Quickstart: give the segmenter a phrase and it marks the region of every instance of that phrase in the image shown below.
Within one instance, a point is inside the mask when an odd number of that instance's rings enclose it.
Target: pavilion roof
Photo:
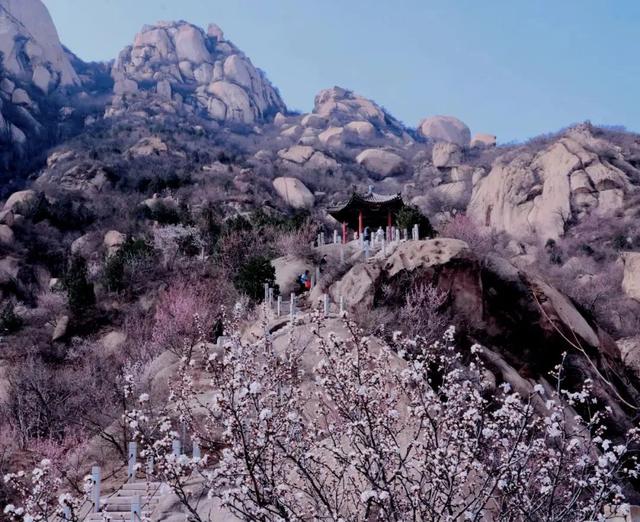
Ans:
[[[394,213],[401,209],[404,205],[402,198],[400,193],[389,195],[379,194],[370,190],[366,194],[359,194],[354,192],[348,200],[342,203],[328,209],[328,213],[338,221],[343,223],[347,223],[353,228],[357,227],[359,211],[362,211],[367,224],[373,226],[383,226],[387,223],[389,212]]]
[[[391,204],[395,207],[398,203],[402,204],[402,198],[400,193],[389,195],[379,194],[371,191],[365,194],[359,194],[354,192],[350,198],[346,201],[328,209],[330,213],[339,212],[343,211],[352,206],[376,206]]]

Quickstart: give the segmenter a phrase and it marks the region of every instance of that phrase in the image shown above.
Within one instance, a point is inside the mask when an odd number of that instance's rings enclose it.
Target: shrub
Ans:
[[[194,257],[200,254],[202,250],[203,246],[203,242],[196,233],[190,233],[185,236],[181,236],[177,241],[178,245],[178,249],[181,254],[187,257]]]
[[[416,206],[406,205],[396,214],[396,226],[402,230],[406,229],[410,231],[414,225],[418,225],[421,238],[422,237],[434,237],[434,231],[428,218],[422,214],[422,213]]]
[[[76,230],[85,227],[93,222],[95,218],[93,213],[83,202],[71,199],[68,195],[56,200],[48,205],[46,212],[46,217],[52,225],[61,230]]]
[[[414,285],[406,296],[406,302],[400,312],[401,324],[406,325],[407,333],[410,337],[420,336],[430,343],[435,342],[441,338],[450,323],[448,315],[443,310],[447,297],[446,293],[440,291],[433,285],[422,282]]]
[[[268,214],[262,209],[258,209],[252,213],[249,220],[252,226],[259,229],[266,228],[274,228],[281,229],[285,231],[295,231],[305,226],[309,220],[309,212],[305,210],[297,211],[290,216],[286,216],[275,214]]]
[[[161,224],[176,224],[181,222],[181,215],[179,209],[172,205],[167,204],[161,201],[154,203],[153,207],[146,206],[142,207],[143,215],[145,218],[156,221]]]
[[[479,229],[473,221],[469,217],[464,214],[456,214],[441,230],[441,236],[449,238],[459,239],[467,243],[474,252],[479,255],[483,255],[489,252],[494,246],[492,239],[491,234]]]
[[[249,258],[245,263],[241,265],[234,279],[234,286],[241,292],[245,294],[254,301],[261,301],[264,297],[264,285],[268,283],[270,287],[274,287],[277,293],[278,288],[275,284],[275,269],[268,258],[259,256]]]
[[[197,217],[195,225],[199,230],[206,247],[207,253],[212,253],[220,236],[222,229],[220,222],[220,217],[218,214],[218,209],[211,204],[207,204],[201,211]]]
[[[0,333],[5,335],[14,333],[20,330],[23,325],[23,321],[15,312],[13,303],[7,302],[0,313]]]
[[[160,350],[177,350],[184,345],[185,338],[189,340],[192,345],[197,339],[193,337],[204,333],[206,342],[215,340],[213,333],[214,326],[219,317],[217,312],[220,308],[231,304],[236,294],[228,280],[221,276],[214,279],[201,279],[195,280],[184,277],[171,284],[160,296],[154,313],[151,337],[154,347]]]
[[[244,216],[238,215],[225,220],[223,226],[223,231],[228,234],[247,231],[253,229],[251,224]]]
[[[86,261],[80,256],[74,256],[71,261],[63,279],[63,285],[67,293],[70,312],[75,316],[79,316],[94,307],[96,300],[93,285],[88,279]]]
[[[204,243],[200,240],[198,230],[194,227],[186,227],[180,224],[153,228],[153,243],[156,251],[160,256],[165,267],[172,267],[179,254],[194,257],[200,253]]]
[[[104,283],[108,290],[116,292],[120,292],[129,286],[133,277],[140,277],[140,272],[144,271],[150,267],[155,257],[155,250],[143,239],[135,239],[129,238],[114,255],[109,256],[104,266],[103,273]]]
[[[624,234],[616,234],[612,240],[612,244],[615,250],[620,251],[628,249],[632,247],[632,242],[631,238]]]
[[[549,256],[549,260],[552,264],[559,265],[563,265],[563,253],[562,249],[554,239],[548,239],[545,245],[545,249]]]
[[[222,234],[218,241],[214,260],[216,266],[220,266],[231,273],[235,273],[241,265],[245,263],[248,258],[261,256],[270,259],[275,255],[275,240],[271,230],[264,230],[250,229],[236,232],[231,232]]]
[[[300,257],[308,257],[312,255],[313,251],[313,244],[316,236],[317,228],[311,221],[307,220],[292,230],[285,230],[279,233],[275,240],[276,250],[280,255],[292,255]]]

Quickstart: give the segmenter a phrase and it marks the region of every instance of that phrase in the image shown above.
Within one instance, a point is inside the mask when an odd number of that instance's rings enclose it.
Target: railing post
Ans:
[[[265,304],[266,304],[268,300],[269,290],[269,285],[268,283],[264,283],[264,300]]]
[[[365,259],[368,259],[369,257],[369,241],[364,241],[364,249]]]
[[[270,287],[269,286],[268,295],[268,304],[270,309],[274,308],[273,307],[274,288]]]
[[[318,284],[319,284],[320,278],[320,269],[321,268],[317,267],[315,269],[315,282],[314,286]]]
[[[416,240],[420,240],[420,234],[419,225],[417,224],[415,225],[416,233]]]
[[[339,231],[335,230],[333,232],[333,243],[336,244],[338,243],[338,232]]]
[[[197,441],[193,441],[192,459],[196,460],[200,460],[201,458],[201,452],[200,447]]]
[[[141,519],[141,500],[139,495],[135,495],[131,502],[131,522],[139,522]]]
[[[172,443],[172,452],[174,456],[179,457],[181,454],[181,443],[179,439],[175,439]]]
[[[293,323],[295,315],[295,294],[291,292],[290,297],[290,320],[293,325]]]
[[[279,295],[277,298],[277,317],[280,317],[281,315],[282,301],[282,296]]]
[[[329,297],[327,293],[323,294],[323,305],[324,317],[328,317],[329,315]]]
[[[92,500],[94,508],[94,512],[100,512],[100,498],[101,476],[101,470],[99,466],[92,466],[92,480],[93,484],[92,493]]]
[[[128,443],[128,466],[127,477],[129,481],[134,477],[135,473],[136,464],[137,458],[137,443],[133,441]]]

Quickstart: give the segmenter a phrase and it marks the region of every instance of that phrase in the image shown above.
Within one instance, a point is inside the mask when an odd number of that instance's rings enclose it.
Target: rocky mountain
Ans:
[[[100,112],[103,105],[99,84],[102,66],[98,64],[84,64],[62,46],[55,27],[47,9],[40,0],[1,0],[0,5],[0,53],[1,59],[0,80],[0,176],[4,184],[2,193],[6,193],[10,182],[20,182],[20,175],[37,165],[42,159],[43,150],[78,131],[89,114]],[[87,96],[85,89],[91,90],[92,99]]]
[[[45,94],[56,88],[80,85],[80,80],[59,40],[58,33],[46,8],[40,0],[1,0],[0,5],[0,21],[3,30],[0,34],[0,51],[3,57],[2,63],[4,73],[20,81],[30,82]]]
[[[303,270],[323,265],[321,281],[304,305],[309,307],[326,292],[335,303],[343,299],[358,324],[382,341],[391,334],[381,324],[406,329],[433,319],[455,323],[465,350],[478,341],[485,346],[494,389],[503,382],[529,393],[567,353],[571,387],[588,376],[600,401],[614,412],[610,431],[616,436],[634,419],[633,405],[640,395],[640,135],[584,123],[518,144],[498,144],[493,134],[473,134],[464,122],[449,115],[428,115],[414,128],[398,120],[379,104],[347,88],[335,86],[319,91],[309,113],[292,113],[264,74],[213,23],[206,31],[182,20],[145,26],[112,63],[87,64],[62,46],[46,9],[39,0],[0,0],[0,165],[6,199],[0,211],[0,420],[19,432],[24,448],[33,439],[69,440],[69,415],[83,420],[81,437],[91,438],[90,448],[107,439],[121,454],[125,444],[109,431],[122,416],[114,408],[125,371],[138,370],[161,388],[171,373],[162,365],[171,350],[164,345],[193,332],[193,310],[199,311],[205,336],[215,329],[214,306],[249,308],[262,297],[264,277],[272,277],[284,296],[295,290],[295,278]],[[370,187],[382,194],[399,193],[409,206],[402,227],[429,219],[440,238],[383,246],[368,260],[358,242],[311,248],[320,231],[329,239],[340,225],[327,215],[326,208]],[[5,407],[34,388],[75,399],[41,412],[33,424],[21,414],[24,409]],[[420,290],[433,300],[413,307],[418,316],[406,321],[407,297]],[[101,447],[86,458],[115,462],[119,457]],[[91,393],[76,399],[76,387],[85,385]]]
[[[133,44],[121,52],[112,70],[114,82],[114,98],[106,114],[113,116],[121,113],[131,107],[131,103],[141,98],[161,100],[167,110],[172,110],[206,114],[215,121],[249,124],[271,120],[277,112],[286,112],[285,105],[276,89],[270,84],[263,72],[254,67],[251,62],[240,50],[224,37],[223,31],[214,24],[210,25],[206,34],[202,29],[185,22],[175,22],[146,26],[136,36]]]

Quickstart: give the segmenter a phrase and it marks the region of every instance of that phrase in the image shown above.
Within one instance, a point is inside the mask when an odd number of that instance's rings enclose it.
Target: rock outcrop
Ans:
[[[631,425],[628,406],[619,399],[626,396],[632,405],[640,398],[640,390],[623,363],[620,351],[612,339],[573,304],[571,300],[534,273],[519,269],[505,259],[494,255],[478,258],[462,240],[439,238],[425,241],[408,241],[399,245],[386,256],[377,255],[364,262],[358,262],[342,277],[319,291],[329,293],[333,302],[338,302],[341,296],[348,308],[366,311],[380,307],[388,307],[392,310],[404,304],[407,293],[416,282],[433,285],[446,296],[447,307],[454,323],[460,322],[473,341],[481,343],[487,350],[489,369],[496,374],[497,381],[511,381],[511,377],[544,380],[568,351],[564,361],[566,386],[580,388],[587,377],[592,379],[596,398],[611,407],[612,427],[623,431]],[[512,375],[504,374],[504,365],[496,364],[496,354],[514,370]]]
[[[622,284],[622,288],[627,296],[640,302],[640,253],[636,252],[627,252],[622,255],[624,267],[624,272]]]
[[[330,293],[334,301],[338,302],[342,296],[347,307],[352,308],[363,306],[370,308],[374,303],[374,295],[381,278],[387,280],[394,277],[403,271],[411,272],[415,270],[443,265],[457,259],[466,259],[471,258],[471,253],[467,243],[456,239],[445,238],[432,240],[403,242],[391,253],[387,259],[376,259],[370,263],[357,263],[337,282],[330,289]]]
[[[431,139],[437,142],[439,141],[453,143],[463,147],[469,146],[471,137],[469,128],[461,121],[455,117],[447,116],[432,116],[421,121],[418,130],[423,137]]]
[[[371,123],[374,127],[382,129],[387,128],[400,132],[404,130],[402,124],[374,102],[349,90],[337,86],[322,91],[316,95],[313,113],[327,119],[329,123],[339,127],[355,121],[363,121]]]
[[[0,0],[0,164],[3,170],[20,170],[62,135],[68,135],[82,127],[83,122],[76,118],[72,99],[82,89],[82,82],[73,65],[83,63],[66,50],[60,43],[56,29],[47,9],[41,0]],[[91,65],[83,64],[85,68],[93,70]]]
[[[265,77],[238,48],[225,39],[220,28],[205,33],[202,29],[185,22],[162,22],[152,26],[145,26],[135,39],[132,45],[125,48],[120,54],[112,70],[114,84],[114,100],[107,114],[115,115],[126,111],[132,98],[146,98],[167,103],[175,110],[183,110],[194,113],[206,113],[211,119],[221,122],[234,122],[248,124],[270,120],[279,112],[285,112],[286,108],[278,93]]]
[[[620,350],[622,358],[627,367],[629,367],[637,378],[640,379],[640,335],[635,337],[624,338],[617,341],[617,344]]]
[[[433,146],[432,159],[433,165],[438,168],[449,167],[455,167],[460,165],[462,160],[462,152],[459,146],[454,143],[444,142],[438,142]]]
[[[313,155],[315,151],[313,147],[301,145],[297,145],[287,149],[279,151],[278,156],[282,159],[301,165],[307,162]]]
[[[11,211],[15,214],[23,215],[28,217],[35,209],[38,197],[37,193],[33,190],[29,190],[19,191],[12,194],[5,203],[3,209],[5,211]]]
[[[518,238],[534,235],[544,240],[562,236],[569,221],[579,219],[593,213],[602,217],[609,217],[622,208],[626,194],[631,190],[631,178],[640,179],[640,171],[626,161],[618,148],[604,140],[593,136],[591,129],[588,125],[580,125],[568,131],[537,154],[525,149],[497,158],[490,173],[475,185],[467,213],[478,223],[510,234]]]
[[[495,147],[497,142],[497,137],[494,135],[480,133],[475,135],[474,135],[470,143],[471,147],[477,147],[481,148],[488,147]]]
[[[141,139],[126,152],[132,157],[140,157],[155,156],[165,154],[169,151],[168,147],[158,136],[149,136]]]
[[[65,315],[57,318],[52,335],[51,340],[53,342],[60,341],[66,336],[70,320],[69,316]]]
[[[315,198],[309,189],[299,179],[290,177],[279,177],[273,180],[273,186],[280,197],[290,206],[297,209],[312,208],[314,203]]]
[[[126,236],[120,232],[115,230],[110,230],[104,234],[103,244],[107,251],[108,256],[115,254],[126,241]]]
[[[75,86],[80,85],[80,80],[61,44],[54,24],[45,5],[39,0],[0,0],[0,50],[4,72],[20,80],[33,84],[45,94],[57,87]]]
[[[362,165],[372,174],[376,177],[381,179],[386,177],[404,174],[408,167],[405,161],[396,153],[380,149],[366,149],[356,157],[356,162]]]
[[[14,234],[11,228],[4,224],[0,224],[0,245],[7,247],[12,246],[14,242]]]

